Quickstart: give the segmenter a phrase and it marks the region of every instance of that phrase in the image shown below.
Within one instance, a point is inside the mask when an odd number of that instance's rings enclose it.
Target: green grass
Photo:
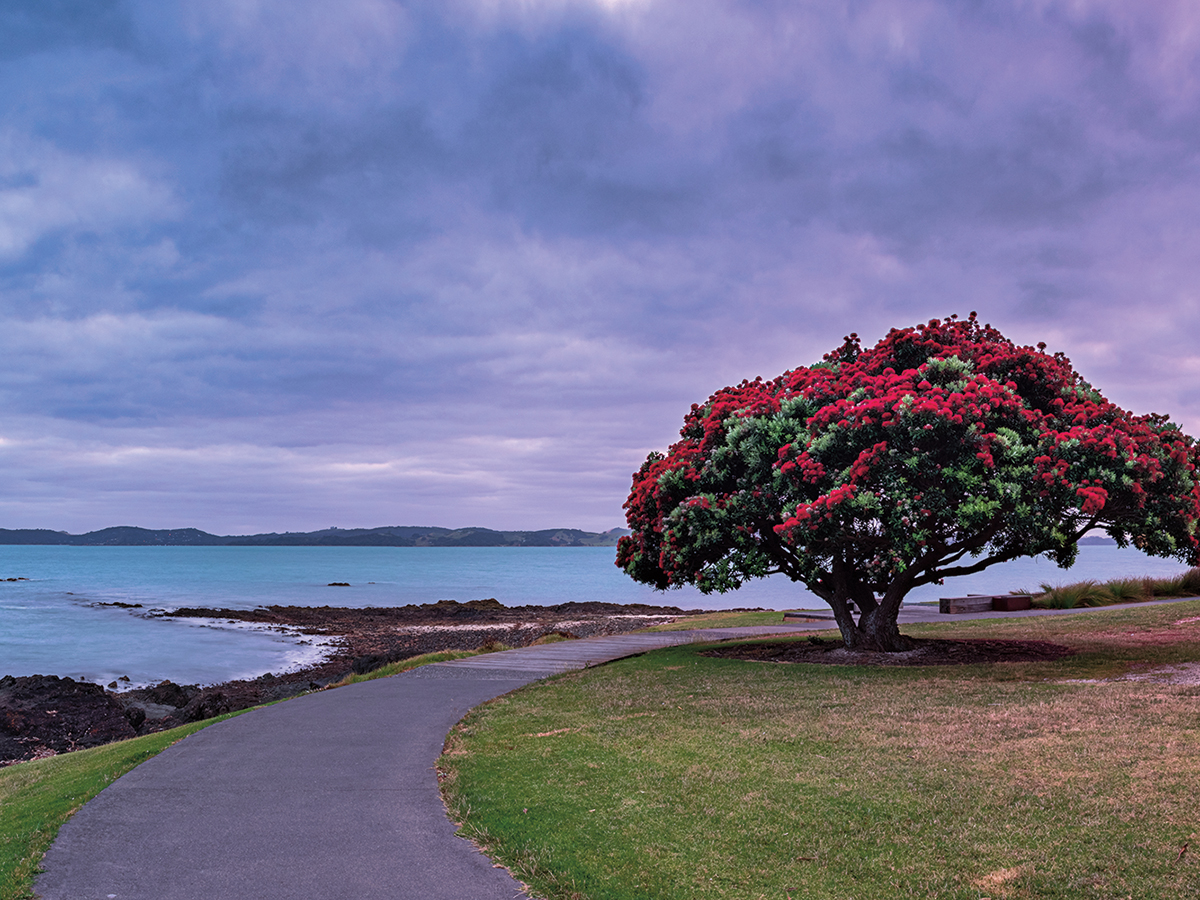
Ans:
[[[94,748],[0,768],[0,900],[25,900],[33,897],[32,886],[42,858],[62,824],[84,803],[121,775],[189,734],[238,713],[234,713],[162,732]]]
[[[385,665],[381,667],[362,674],[352,673],[329,687],[338,687],[395,675],[426,664],[448,661],[473,656],[486,651],[480,650],[469,651],[461,650],[449,650],[423,654]]]
[[[1127,898],[1147,900],[1200,896],[1200,825],[1194,809],[1200,775],[1200,687],[1124,681],[1087,683],[1143,666],[1200,660],[1200,601],[1180,604],[1056,617],[974,621],[904,629],[925,636],[1054,640],[1077,649],[1077,655],[1057,662],[915,669],[785,665],[703,657],[695,646],[672,648],[532,685],[473,711],[452,734],[440,763],[449,807],[464,829],[547,900],[886,898]]]
[[[684,617],[674,622],[653,626],[644,630],[651,632],[687,630],[694,629],[781,624],[783,620],[783,613],[778,611],[727,611]]]
[[[1036,596],[1033,601],[1034,605],[1043,608],[1056,608],[1060,609],[1103,606],[1121,603],[1142,602],[1155,599],[1200,596],[1200,568],[1194,568],[1182,574],[1171,578],[1138,578],[1118,579],[1103,583],[1085,581],[1064,585],[1041,584],[1042,593]]]

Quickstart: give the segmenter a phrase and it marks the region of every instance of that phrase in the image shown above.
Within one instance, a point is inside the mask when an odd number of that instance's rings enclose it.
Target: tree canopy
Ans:
[[[632,533],[618,544],[617,564],[636,580],[664,589],[691,583],[704,592],[734,590],[748,579],[779,573],[805,585],[831,606],[848,647],[896,651],[910,646],[895,625],[901,602],[911,589],[1022,556],[1045,555],[1064,568],[1075,562],[1078,538],[1098,527],[1122,545],[1194,565],[1200,562],[1200,447],[1162,415],[1133,415],[1108,401],[1078,374],[1064,354],[1016,345],[973,314],[892,331],[868,350],[854,334],[817,364],[722,389],[687,413],[679,440],[664,454],[652,453],[636,474],[625,510]],[[862,612],[856,621],[849,601]]]

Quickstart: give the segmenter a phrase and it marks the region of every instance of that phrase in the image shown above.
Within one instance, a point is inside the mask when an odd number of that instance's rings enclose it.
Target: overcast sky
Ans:
[[[872,343],[890,328],[973,310],[1020,343],[1048,342],[1114,402],[1138,412],[1166,412],[1192,435],[1200,429],[1200,13],[1192,0],[898,0],[721,2],[717,0],[128,0],[4,0],[0,15],[0,528],[200,527],[218,534],[400,524],[604,530],[621,524],[632,470],[676,437],[685,410],[726,384],[815,362],[852,330]]]

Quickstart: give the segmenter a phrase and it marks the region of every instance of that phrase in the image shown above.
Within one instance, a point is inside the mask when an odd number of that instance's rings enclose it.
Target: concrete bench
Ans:
[[[994,611],[1014,611],[1032,608],[1032,595],[1024,594],[980,595],[971,594],[965,597],[939,598],[939,612],[943,614],[958,614]]]

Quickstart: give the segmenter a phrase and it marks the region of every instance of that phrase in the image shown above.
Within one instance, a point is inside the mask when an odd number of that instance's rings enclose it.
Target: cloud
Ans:
[[[49,142],[9,132],[0,136],[0,260],[19,258],[38,241],[57,232],[69,231],[75,234],[91,234],[170,220],[180,211],[168,185],[143,172],[131,161],[115,158],[91,157],[62,151]]]
[[[191,47],[210,53],[212,79],[237,94],[239,103],[264,102],[272,106],[315,107],[335,110],[361,106],[365,99],[386,103],[391,90],[394,65],[405,53],[411,30],[405,7],[389,0],[349,0],[334,7],[314,0],[301,0],[286,4],[264,0],[217,0],[181,6],[179,24]],[[151,8],[143,8],[144,21],[150,24],[159,12]]]
[[[672,439],[688,406],[725,384],[815,361],[851,330],[875,340],[889,328],[974,309],[1015,339],[1063,350],[1106,395],[1138,411],[1163,411],[1200,433],[1192,335],[1199,329],[1197,234],[1200,19],[1190,4],[1029,0],[1004,6],[918,0],[782,4],[703,0],[289,3],[24,4],[0,12],[0,108],[6,124],[0,156],[0,402],[10,524],[185,524],[226,532],[408,521],[514,527],[617,525],[630,470]]]

